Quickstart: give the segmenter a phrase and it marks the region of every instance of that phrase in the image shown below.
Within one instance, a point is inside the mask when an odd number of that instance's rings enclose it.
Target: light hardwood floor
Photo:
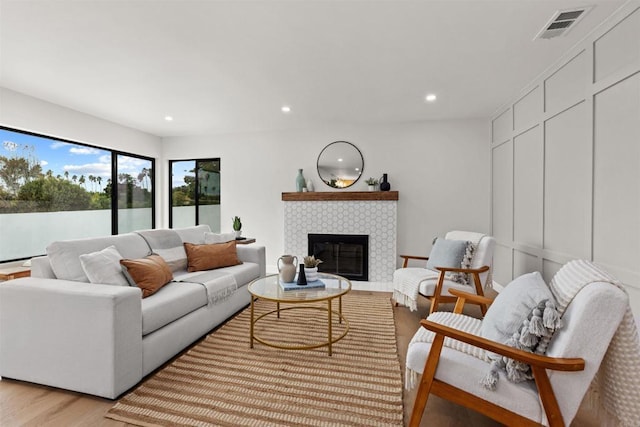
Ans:
[[[0,426],[105,426],[114,427],[128,425],[123,423],[104,418],[104,413],[116,402],[110,400],[23,382],[4,379],[0,383]],[[423,416],[421,426],[442,427],[473,427],[499,426],[500,424],[470,410],[433,396],[429,400]],[[421,298],[417,312],[410,312],[406,307],[394,307],[399,355],[403,374],[407,345],[417,329],[419,320],[428,314],[427,299]],[[581,410],[572,426],[593,427],[599,425],[586,410]],[[405,391],[403,398],[405,413],[405,426],[408,422],[415,397],[415,390],[411,392]],[[372,292],[364,291],[352,291],[356,293],[368,294]]]

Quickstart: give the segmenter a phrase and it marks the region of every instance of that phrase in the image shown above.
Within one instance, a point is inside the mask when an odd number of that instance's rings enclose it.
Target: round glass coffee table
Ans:
[[[323,347],[327,346],[329,356],[332,356],[332,345],[346,336],[349,330],[349,323],[342,313],[342,296],[351,291],[351,282],[342,276],[326,273],[319,273],[317,278],[325,284],[325,288],[305,288],[305,286],[298,286],[291,290],[285,290],[280,283],[278,274],[254,280],[248,286],[248,290],[251,295],[250,343],[252,349],[254,340],[271,347],[288,350],[302,350]],[[287,345],[266,340],[256,335],[254,325],[267,316],[274,315],[280,319],[280,313],[287,310],[316,310],[327,315],[327,340],[306,345]],[[263,313],[256,317],[254,303],[258,299],[276,302],[276,309]],[[333,337],[332,323],[334,315],[338,317],[339,323],[345,323],[344,331],[337,337]],[[326,307],[308,305],[308,303],[326,302]],[[338,299],[338,310],[336,311],[331,307],[334,299]],[[280,304],[287,304],[292,306],[282,308]]]

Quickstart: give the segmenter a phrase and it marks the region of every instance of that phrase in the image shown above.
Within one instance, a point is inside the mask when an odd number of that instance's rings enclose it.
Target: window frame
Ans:
[[[194,173],[195,181],[198,182],[198,162],[207,162],[218,161],[219,169],[221,169],[221,157],[210,157],[212,158],[180,159],[174,159],[168,160],[169,182],[169,187],[168,192],[169,196],[168,201],[169,208],[168,219],[169,228],[173,228],[173,164],[180,162],[194,162]],[[200,197],[200,193],[198,190],[198,186],[196,183],[195,187],[194,201],[195,215],[195,224],[196,226],[200,224],[200,214],[199,210],[200,206],[199,201]]]
[[[80,142],[73,140],[16,128],[0,124],[0,130],[28,135],[60,142],[72,144],[79,146],[97,149],[103,151],[109,152],[111,156],[111,180],[112,184],[111,193],[111,235],[118,235],[118,229],[117,170],[117,159],[118,155],[136,158],[150,162],[152,170],[151,181],[151,225],[155,230],[156,224],[156,158],[127,152],[120,150],[108,148],[88,143]],[[34,254],[33,256],[0,260],[0,264],[5,263],[28,260],[36,256],[41,256],[45,254]]]

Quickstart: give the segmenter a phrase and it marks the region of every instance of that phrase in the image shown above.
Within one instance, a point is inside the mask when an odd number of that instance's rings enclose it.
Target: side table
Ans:
[[[250,244],[256,242],[256,239],[247,237],[247,238],[240,239],[236,239],[236,243],[239,244]]]
[[[4,268],[0,268],[0,280],[10,280],[23,277],[30,277],[30,267],[16,266],[17,267]]]

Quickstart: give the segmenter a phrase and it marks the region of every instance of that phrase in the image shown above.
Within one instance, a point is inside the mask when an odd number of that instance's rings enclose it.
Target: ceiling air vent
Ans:
[[[549,21],[546,24],[538,33],[534,38],[534,40],[539,39],[548,39],[565,35],[587,14],[591,7],[583,7],[575,9],[556,11]]]

